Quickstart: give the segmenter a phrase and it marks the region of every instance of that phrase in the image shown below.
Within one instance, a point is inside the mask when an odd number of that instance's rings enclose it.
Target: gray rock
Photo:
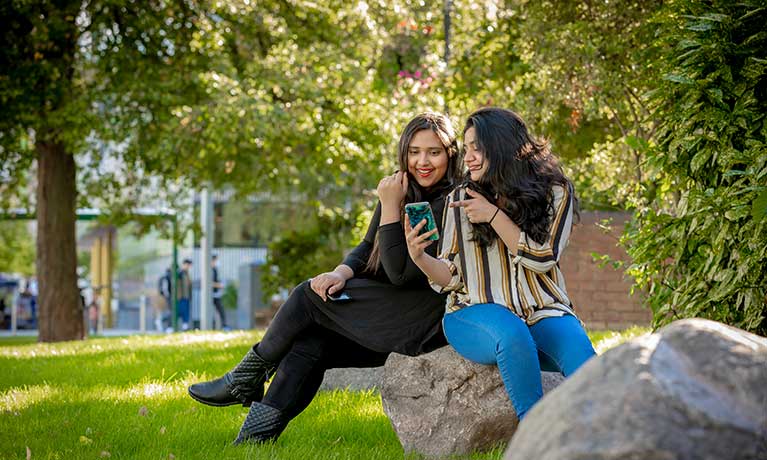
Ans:
[[[406,453],[415,452],[428,456],[460,455],[480,450],[488,450],[508,442],[517,427],[517,419],[496,367],[477,364],[464,359],[449,347],[444,347],[431,353],[415,357],[392,354],[386,362],[383,383],[381,390],[383,406]],[[562,381],[562,375],[553,373],[543,373],[544,391],[548,391]]]
[[[588,362],[563,384],[533,407],[508,446],[505,459],[524,460],[693,459],[697,460],[744,459],[767,459],[767,339],[713,321],[694,319],[677,321],[658,332],[621,345]]]
[[[355,391],[374,389],[380,387],[384,372],[382,367],[376,367],[374,368],[348,368],[330,369],[326,371],[320,390],[348,389]]]

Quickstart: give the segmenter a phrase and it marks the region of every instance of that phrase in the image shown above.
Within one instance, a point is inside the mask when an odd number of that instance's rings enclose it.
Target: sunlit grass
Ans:
[[[200,405],[189,398],[186,389],[189,384],[219,376],[231,368],[260,336],[260,332],[194,333],[91,339],[85,341],[48,344],[33,343],[34,338],[0,338],[0,459],[26,459],[28,447],[32,459],[122,458],[131,459],[204,459],[208,458],[297,459],[327,458],[346,459],[380,459],[403,458],[402,449],[383,410],[378,392],[322,391],[307,410],[292,422],[275,444],[231,447],[247,411],[243,407],[214,408]],[[621,341],[647,331],[639,328],[622,333],[593,333],[592,337],[598,350],[617,345]],[[500,459],[504,450],[500,448],[492,452],[471,456],[476,459]]]
[[[600,331],[590,332],[589,336],[593,344],[597,354],[601,354],[610,349],[627,341],[650,333],[651,329],[647,327],[634,326],[622,331]]]

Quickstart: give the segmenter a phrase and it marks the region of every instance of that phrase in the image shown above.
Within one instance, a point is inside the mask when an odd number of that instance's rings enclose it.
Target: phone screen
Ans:
[[[406,204],[405,209],[409,219],[411,227],[415,227],[417,225],[424,219],[426,219],[426,224],[419,233],[419,235],[430,231],[437,228],[434,216],[433,215],[430,204],[427,202],[418,202],[416,203],[410,203]],[[429,240],[437,241],[439,238],[438,232],[429,237]]]

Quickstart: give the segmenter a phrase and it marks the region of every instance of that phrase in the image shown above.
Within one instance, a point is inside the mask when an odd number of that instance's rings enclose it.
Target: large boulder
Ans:
[[[696,319],[675,322],[657,333],[623,344],[588,362],[563,384],[533,407],[508,446],[505,459],[524,460],[589,460],[748,459],[767,459],[767,339],[712,321]]]
[[[517,427],[517,417],[512,407],[496,366],[481,365],[465,360],[450,347],[443,348],[415,358],[392,353],[384,367],[384,376],[381,391],[383,406],[406,453],[415,452],[428,456],[444,456],[490,449],[506,443],[510,439]],[[562,382],[561,374],[541,373],[545,392]]]

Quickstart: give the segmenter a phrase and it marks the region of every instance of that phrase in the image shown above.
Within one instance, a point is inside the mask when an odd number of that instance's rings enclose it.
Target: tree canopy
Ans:
[[[637,209],[633,232],[627,235],[640,285],[649,286],[656,318],[667,318],[670,303],[689,302],[696,307],[680,315],[701,314],[726,304],[751,312],[765,305],[765,289],[758,266],[764,255],[759,203],[764,202],[763,149],[763,35],[753,27],[765,16],[759,2],[646,2],[491,1],[359,2],[291,0],[214,0],[47,2],[20,0],[0,5],[0,20],[7,25],[0,34],[0,194],[2,207],[27,206],[38,214],[37,270],[42,284],[58,292],[41,295],[41,312],[66,312],[54,322],[72,325],[77,316],[74,241],[74,208],[101,207],[112,225],[136,218],[131,211],[147,203],[180,210],[189,206],[188,192],[206,185],[231,188],[241,195],[265,192],[291,200],[302,214],[317,218],[275,243],[273,254],[290,253],[291,244],[311,254],[318,266],[343,251],[352,228],[360,229],[358,215],[374,201],[372,190],[380,176],[396,170],[396,140],[407,119],[424,110],[448,111],[457,126],[473,110],[484,105],[506,106],[522,114],[536,134],[549,138],[574,181],[585,209]],[[698,215],[710,207],[730,222],[715,244],[700,236],[718,222]],[[744,316],[718,316],[753,330],[764,322],[749,312]],[[43,340],[76,337],[75,326],[60,334],[40,333]],[[697,268],[705,258],[705,270],[723,279],[703,281]],[[716,245],[737,240],[745,242],[721,255]],[[143,224],[168,230],[162,220],[146,218]],[[281,273],[298,273],[297,268],[284,265]]]

